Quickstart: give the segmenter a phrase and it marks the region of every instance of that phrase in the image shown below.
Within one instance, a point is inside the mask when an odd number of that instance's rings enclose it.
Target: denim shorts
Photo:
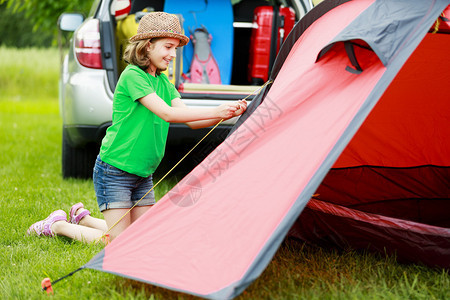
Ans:
[[[141,177],[121,170],[109,164],[102,161],[99,155],[96,160],[93,172],[93,182],[99,208],[101,212],[108,209],[125,208],[132,208],[138,201],[140,202],[135,206],[146,206],[155,204],[154,190],[151,190],[153,186],[152,175],[148,177]],[[140,201],[140,200],[145,194],[145,197]]]

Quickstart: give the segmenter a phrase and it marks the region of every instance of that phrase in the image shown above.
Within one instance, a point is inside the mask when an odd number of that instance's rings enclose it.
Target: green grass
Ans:
[[[59,208],[68,210],[72,204],[82,200],[95,216],[100,217],[91,180],[63,180],[61,176],[61,120],[58,113],[57,90],[59,60],[57,50],[28,49],[19,51],[0,47],[0,70],[9,70],[0,74],[0,241],[0,296],[7,299],[49,299],[40,289],[40,281],[47,276],[54,280],[82,266],[103,248],[99,245],[86,245],[60,237],[54,238],[27,237],[25,233],[30,224],[45,217],[53,210]],[[407,265],[397,263],[395,258],[363,252],[324,249],[292,240],[286,240],[264,273],[237,299],[448,299],[450,294],[450,275],[444,271],[413,264]],[[90,270],[83,270],[55,285],[55,299],[193,299],[193,297],[101,272]],[[173,185],[175,180],[170,178],[155,189],[158,199]]]
[[[60,57],[58,49],[41,49],[33,48],[16,51],[0,46],[1,63],[0,82],[0,100],[9,100],[18,101],[22,100],[33,101],[47,101],[51,99],[54,101],[58,96],[57,80],[59,71],[60,61]]]

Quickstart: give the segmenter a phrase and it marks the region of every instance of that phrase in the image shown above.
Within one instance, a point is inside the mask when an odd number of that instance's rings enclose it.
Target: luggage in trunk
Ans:
[[[253,84],[261,84],[267,81],[271,68],[282,43],[292,29],[295,23],[295,13],[292,8],[286,7],[258,6],[254,11],[254,17],[253,26],[250,44],[250,48],[248,72],[248,80]]]

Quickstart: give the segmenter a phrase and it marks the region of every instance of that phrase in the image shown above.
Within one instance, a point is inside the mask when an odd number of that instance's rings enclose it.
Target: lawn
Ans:
[[[58,50],[52,49],[31,49],[19,50],[0,47],[0,164],[1,185],[0,190],[0,294],[5,299],[47,299],[47,295],[40,290],[40,281],[47,276],[54,280],[82,266],[101,250],[102,246],[81,244],[61,237],[53,238],[27,237],[26,230],[33,222],[46,217],[52,211],[59,208],[67,210],[75,203],[81,201],[89,208],[94,216],[100,217],[91,180],[63,180],[61,174],[61,119],[58,112],[57,87],[59,64]],[[448,272],[419,265],[397,263],[395,257],[348,250],[323,249],[294,240],[286,240],[266,270],[238,299],[448,299],[450,294],[450,276]],[[110,274],[85,269],[54,285],[56,299],[193,299],[194,297],[141,283]],[[157,198],[165,194],[176,180],[168,177],[156,190]]]

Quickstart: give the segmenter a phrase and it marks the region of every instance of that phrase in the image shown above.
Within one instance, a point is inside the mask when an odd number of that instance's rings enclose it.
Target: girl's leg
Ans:
[[[137,206],[132,209],[130,213],[131,215],[131,223],[132,223],[138,219],[141,216],[149,210],[153,205],[147,205],[145,206]]]
[[[115,209],[108,209],[103,211],[104,218],[106,222],[107,228],[109,229],[110,241],[111,241],[115,238],[127,228],[131,223],[131,218],[130,213],[127,213],[129,209],[119,208]],[[121,220],[118,222],[119,218]]]
[[[81,242],[89,243],[96,242],[102,238],[104,231],[97,229],[78,225],[69,223],[65,221],[58,221],[54,222],[50,230],[55,234],[68,237]]]
[[[148,209],[152,207],[151,205],[147,206],[136,206],[128,213],[129,209],[109,209],[102,212],[104,216],[105,220],[104,224],[100,223],[104,220],[94,218],[89,216],[84,217],[80,223],[81,224],[99,225],[106,226],[104,232],[108,232],[110,236],[110,242],[115,238],[121,233],[132,223],[145,213]],[[86,223],[82,222],[86,219]],[[119,218],[121,220],[118,222]]]
[[[108,228],[105,220],[93,217],[91,215],[87,215],[83,217],[82,218],[78,224],[88,227],[101,230],[104,232],[106,232]],[[75,217],[76,216],[80,215],[83,211],[87,211],[84,207],[79,207],[74,213]]]
[[[83,226],[88,227],[95,229],[101,230],[102,232],[106,232],[108,229],[107,224],[105,220],[93,217],[89,215],[87,216],[86,216],[80,220],[79,224]]]

